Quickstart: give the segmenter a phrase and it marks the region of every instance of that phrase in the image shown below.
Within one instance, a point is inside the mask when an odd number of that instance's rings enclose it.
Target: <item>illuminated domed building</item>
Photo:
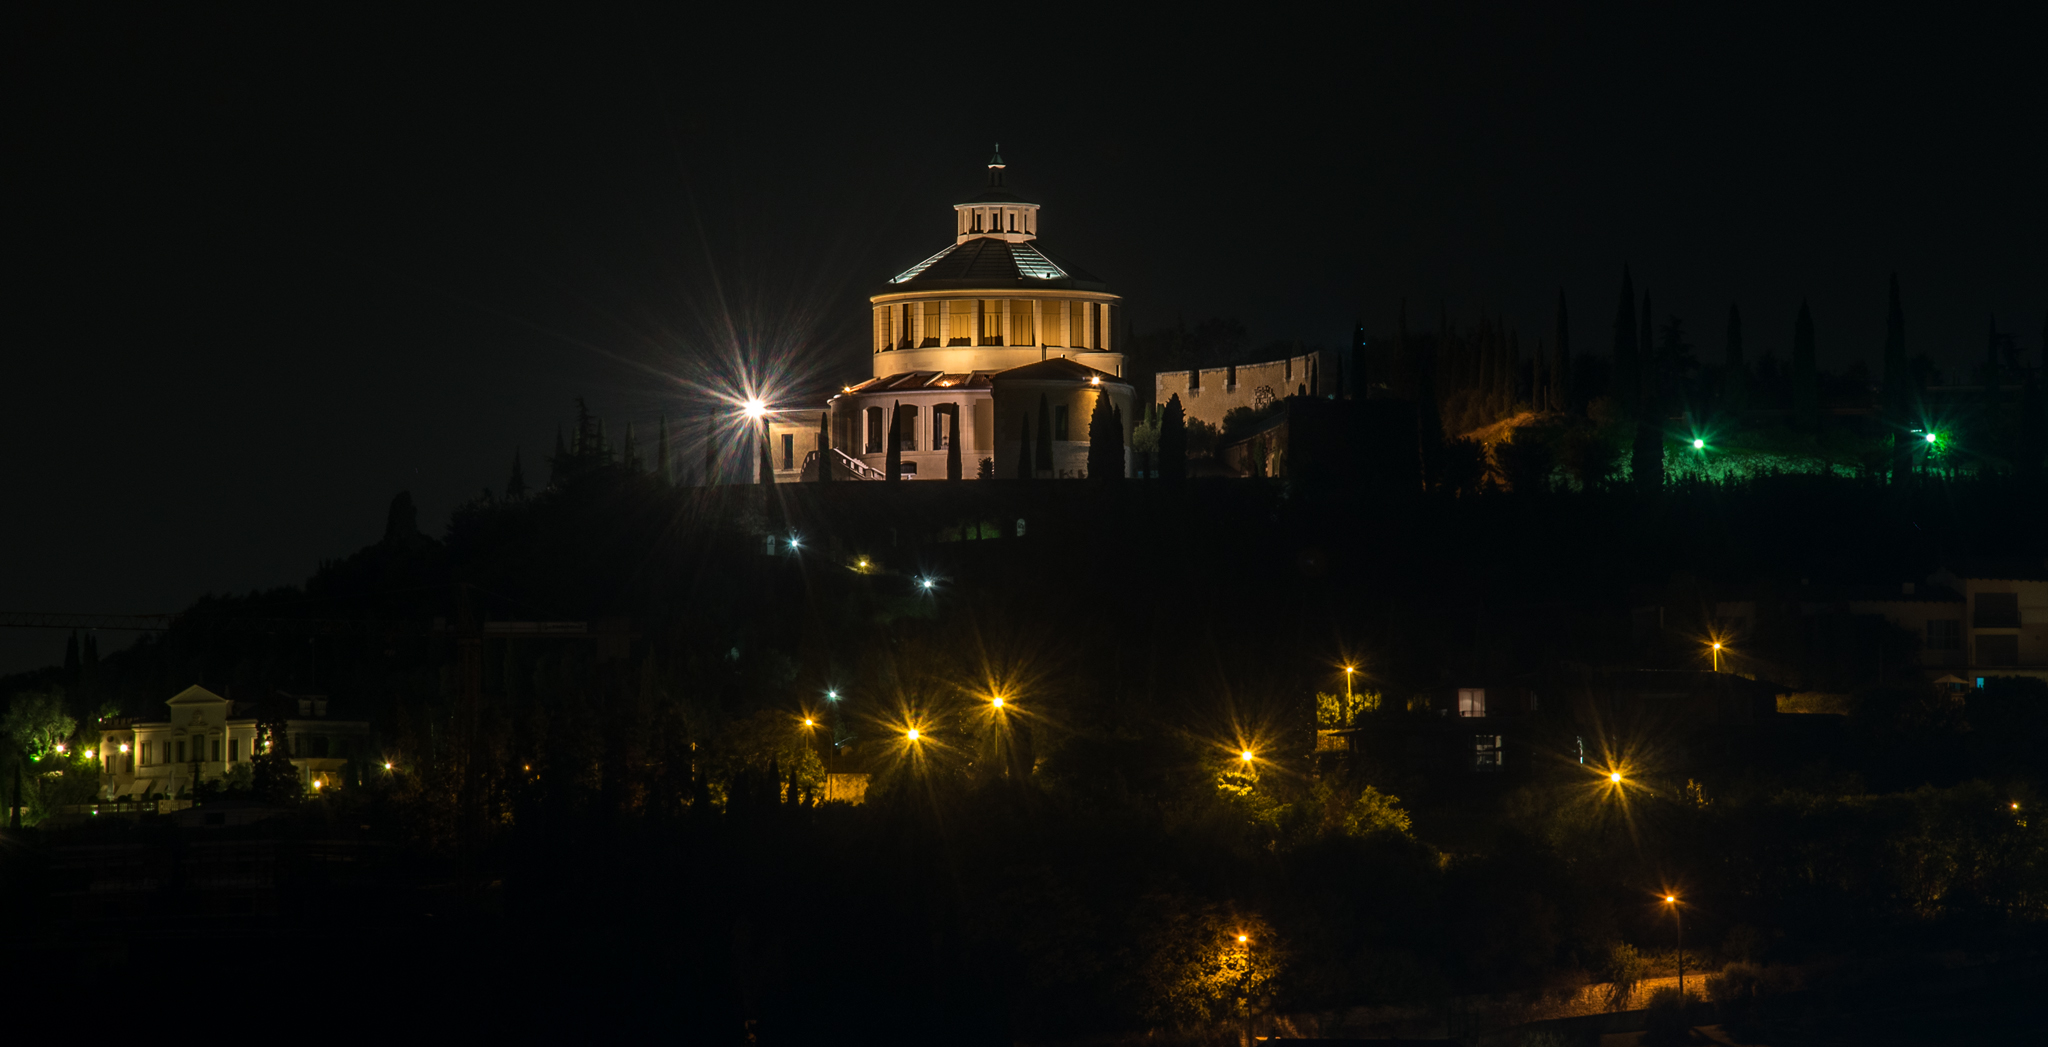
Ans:
[[[900,426],[902,479],[946,479],[954,431],[958,431],[961,478],[992,477],[1076,477],[1086,474],[1089,420],[1098,397],[1108,396],[1120,413],[1124,448],[1136,418],[1133,389],[1122,380],[1124,360],[1117,341],[1121,301],[1099,279],[1040,245],[1041,206],[1019,198],[1004,185],[1005,166],[999,153],[988,162],[988,187],[972,199],[955,205],[954,242],[898,275],[871,298],[873,376],[831,398],[824,426],[830,435],[834,479],[882,479],[887,466],[893,421]],[[814,434],[800,442],[793,431],[774,438],[780,467],[791,471],[816,441]]]

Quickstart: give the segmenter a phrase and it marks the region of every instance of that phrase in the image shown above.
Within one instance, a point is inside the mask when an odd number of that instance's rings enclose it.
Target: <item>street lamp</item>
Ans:
[[[1704,439],[1696,438],[1692,441],[1693,448],[1696,450],[1703,450],[1706,445]]]
[[[827,699],[830,701],[835,701],[839,700],[840,696],[836,689],[828,689],[827,694]]]
[[[1679,905],[1679,901],[1674,894],[1666,894],[1663,899],[1664,903],[1671,906],[1677,928],[1678,978],[1678,988],[1680,996],[1680,1004],[1682,1009],[1684,998],[1684,966],[1682,924],[1682,912]]]
[[[907,740],[914,743],[920,739],[920,730],[913,728],[909,728],[906,733]]]
[[[764,417],[767,412],[767,405],[757,397],[751,397],[746,400],[742,408],[743,412],[749,419],[758,420]]]
[[[1255,757],[1252,750],[1246,749],[1241,751],[1240,756],[1241,761],[1247,764],[1253,763]]]
[[[1353,677],[1356,671],[1356,667],[1351,665],[1345,665],[1344,669],[1346,684],[1347,709],[1353,696]]]
[[[992,697],[992,706],[995,710],[1000,711],[1004,709],[1006,701],[1001,695]]]
[[[1711,642],[1711,646],[1713,661],[1713,671],[1719,673],[1718,662],[1719,656],[1724,647],[1723,643],[1719,641]]]
[[[1618,785],[1622,783],[1623,779],[1623,775],[1618,771],[1611,771],[1608,776],[1611,783]]]

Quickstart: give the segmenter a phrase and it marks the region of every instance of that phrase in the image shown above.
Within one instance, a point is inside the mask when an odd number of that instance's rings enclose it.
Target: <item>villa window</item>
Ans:
[[[1458,716],[1463,717],[1483,717],[1487,715],[1486,706],[1486,691],[1482,688],[1460,688],[1458,692]]]
[[[1473,749],[1473,770],[1480,772],[1492,772],[1501,770],[1504,756],[1504,738],[1499,735],[1475,735]]]
[[[1064,345],[1068,344],[1065,332],[1066,326],[1066,302],[1051,302],[1046,304],[1044,342],[1049,345]]]
[[[1009,232],[1013,233],[1017,232],[1016,214],[1012,211],[1009,215]]]
[[[948,423],[951,416],[950,412],[935,409],[931,416],[932,428],[931,449],[936,450],[945,450],[949,448],[949,442]]]
[[[209,758],[210,762],[220,762],[221,758],[221,739],[215,738],[210,741],[210,753]]]
[[[1091,303],[1088,306],[1089,325],[1086,346],[1092,348],[1102,348],[1103,344],[1101,334],[1102,307],[1100,303]]]
[[[917,431],[918,409],[915,405],[905,405],[900,409],[903,413],[901,429],[903,438],[901,448],[905,451],[912,451],[918,449],[915,437]]]
[[[228,743],[228,760],[230,763],[239,762],[240,756],[240,750],[239,739],[230,739]]]
[[[1053,440],[1065,441],[1069,439],[1069,408],[1065,405],[1057,405],[1052,408],[1053,434]]]
[[[176,762],[181,764],[186,762],[187,750],[187,743],[183,740],[177,740],[175,743],[175,750]]]
[[[923,303],[922,312],[923,329],[920,333],[920,346],[935,347],[939,345],[943,319],[943,303],[935,301]]]
[[[1973,626],[1980,628],[2017,628],[2020,624],[2020,617],[2017,593],[1977,593],[1975,597],[1975,611]]]
[[[1010,344],[1028,346],[1036,344],[1033,303],[1026,301],[1018,301],[1012,303]]]
[[[782,470],[790,470],[795,468],[794,459],[794,434],[785,434],[781,435]]]
[[[1992,666],[2015,666],[2019,664],[2019,636],[2015,634],[1994,634],[1976,636],[1977,655],[1976,664]]]
[[[866,408],[866,435],[863,453],[880,453],[884,451],[884,438],[883,409],[879,406]]]
[[[1926,624],[1926,647],[1931,650],[1948,651],[1956,651],[1962,648],[1961,620],[1947,619],[1945,620],[1929,620]]]
[[[140,762],[145,766],[150,765],[154,762],[153,753],[155,743],[146,741],[139,744],[139,748]]]

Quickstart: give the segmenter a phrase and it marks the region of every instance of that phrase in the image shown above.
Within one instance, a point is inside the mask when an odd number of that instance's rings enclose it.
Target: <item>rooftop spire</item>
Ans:
[[[1000,154],[1000,145],[996,142],[994,154],[988,164],[989,172],[989,187],[994,188],[1003,187],[1003,171],[1006,166]]]

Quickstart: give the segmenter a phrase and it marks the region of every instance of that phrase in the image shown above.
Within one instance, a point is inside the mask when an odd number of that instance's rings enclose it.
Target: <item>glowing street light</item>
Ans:
[[[1695,450],[1703,450],[1706,445],[1704,439],[1696,438],[1692,441],[1692,445]]]
[[[764,417],[768,410],[767,405],[756,396],[745,400],[742,410],[746,417],[750,419],[758,420]]]
[[[1237,940],[1240,944],[1244,944],[1248,942],[1248,936],[1244,934],[1237,935]]]
[[[928,577],[919,578],[919,584],[922,590],[929,591],[934,587],[934,581]]]
[[[1682,914],[1677,897],[1673,894],[1666,894],[1663,899],[1664,903],[1670,905],[1677,925],[1678,983],[1679,994],[1682,1002],[1684,993],[1684,965],[1682,927]]]
[[[389,771],[393,770],[393,764],[388,761],[383,764],[385,770]]]
[[[1240,752],[1240,758],[1242,762],[1249,764],[1254,761],[1255,756],[1252,750],[1246,749]]]
[[[83,756],[87,759],[93,759],[97,752],[93,749],[88,749],[83,752]]]
[[[919,730],[915,728],[909,728],[906,733],[907,740],[913,743],[919,741],[921,735]]]
[[[1934,444],[1938,442],[1938,434],[1930,432],[1925,435],[1924,438],[1925,442],[1929,444]]]
[[[1353,678],[1356,671],[1356,666],[1351,665],[1347,665],[1342,668],[1345,674],[1346,686],[1347,707],[1353,696]]]
[[[1623,775],[1618,771],[1611,771],[1608,776],[1610,783],[1618,785],[1622,783],[1623,779]]]
[[[130,752],[130,747],[128,743],[121,743],[118,748],[119,753],[126,754]]]
[[[836,689],[828,689],[827,694],[828,701],[835,701],[839,700],[840,696]]]
[[[992,698],[992,707],[999,711],[1005,708],[1005,699],[999,695]]]
[[[1718,662],[1719,656],[1724,647],[1723,643],[1719,641],[1711,642],[1711,648],[1713,660],[1713,671],[1718,673]]]

